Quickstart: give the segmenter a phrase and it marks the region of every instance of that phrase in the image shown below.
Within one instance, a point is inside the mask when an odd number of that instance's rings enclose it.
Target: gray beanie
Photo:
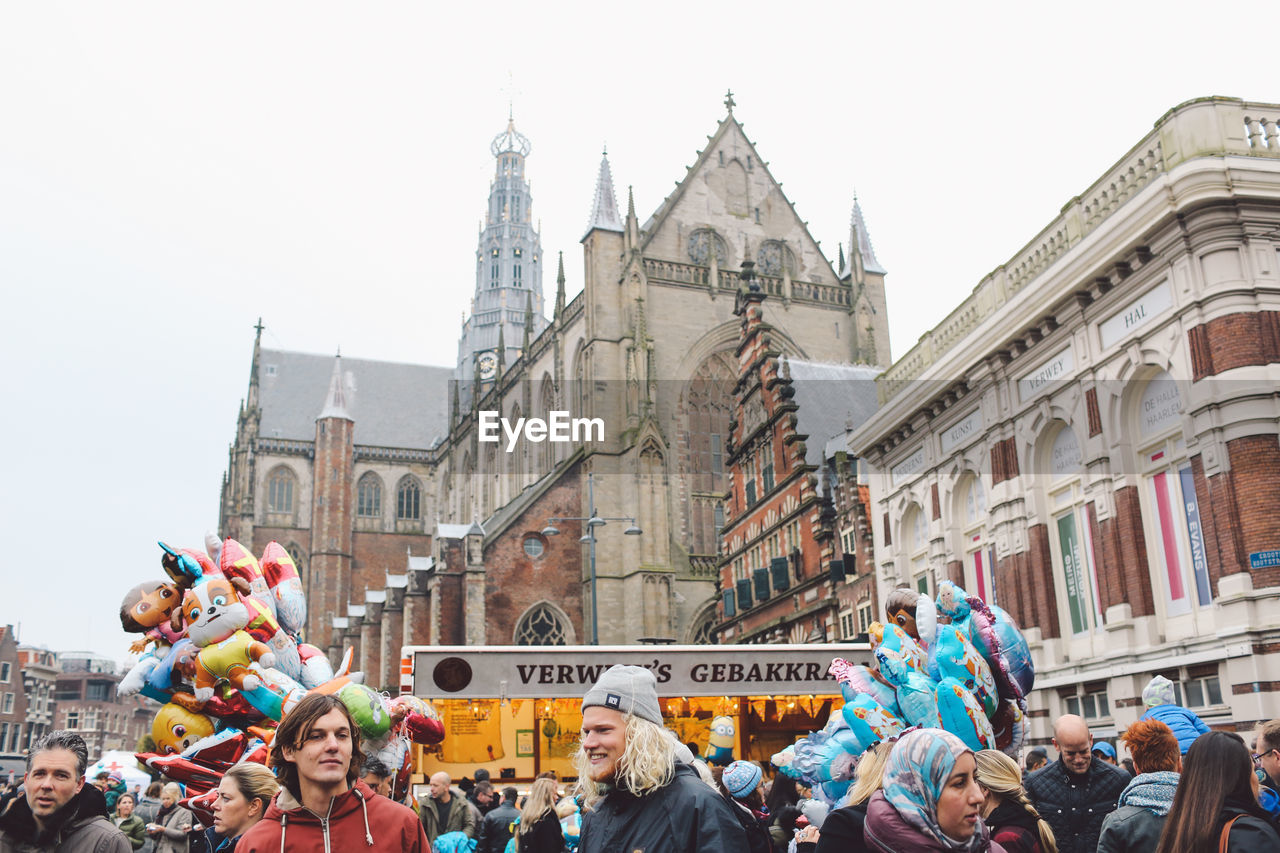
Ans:
[[[647,720],[661,726],[663,721],[657,695],[657,681],[652,672],[643,667],[628,665],[614,665],[604,672],[593,687],[585,695],[582,704],[583,709],[594,706],[606,707]]]

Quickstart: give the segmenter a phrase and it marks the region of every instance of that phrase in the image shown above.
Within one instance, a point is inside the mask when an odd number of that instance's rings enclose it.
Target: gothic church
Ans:
[[[607,156],[602,158],[582,247],[582,291],[569,301],[561,255],[550,321],[545,320],[542,275],[545,263],[525,172],[532,146],[512,123],[491,144],[496,171],[476,252],[476,288],[454,368],[372,361],[263,349],[259,333],[222,491],[219,531],[259,550],[273,538],[286,545],[298,563],[311,603],[306,639],[336,654],[352,645],[373,686],[395,684],[401,644],[583,643],[628,644],[644,639],[706,642],[717,619],[719,531],[725,526],[726,452],[738,365],[739,323],[733,312],[744,266],[769,296],[764,308],[778,352],[807,362],[885,366],[890,362],[884,271],[875,258],[859,206],[855,202],[846,253],[834,265],[823,253],[738,122],[729,97],[726,114],[677,187],[642,224],[630,194],[620,215]],[[557,443],[480,441],[481,411],[496,411],[510,421],[560,412],[604,422],[603,440]],[[579,538],[595,537],[594,563]]]

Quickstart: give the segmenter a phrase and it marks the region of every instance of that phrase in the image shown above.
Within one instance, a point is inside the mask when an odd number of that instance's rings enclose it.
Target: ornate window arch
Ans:
[[[689,644],[718,644],[718,638],[713,632],[716,622],[717,610],[716,606],[717,602],[714,600],[707,604],[694,620],[689,631]]]
[[[382,513],[382,480],[375,472],[369,471],[360,477],[357,484],[356,516],[363,518],[379,518]]]
[[[549,601],[542,600],[536,603],[526,610],[517,622],[513,635],[513,645],[568,645],[575,641],[572,623],[565,612]]]
[[[540,384],[539,416],[549,421],[551,411],[555,410],[556,406],[555,386],[549,374],[544,374]],[[556,463],[556,449],[559,445],[555,442],[549,441],[543,441],[538,446],[540,472],[544,474],[551,471]]]
[[[766,240],[761,245],[757,253],[757,270],[760,274],[782,277],[784,270],[794,276],[796,268],[796,261],[795,254],[784,241],[774,240]]]
[[[727,443],[734,404],[733,389],[736,382],[736,373],[730,352],[714,352],[697,367],[685,388],[681,398],[682,432],[686,446],[687,464],[683,465],[689,485],[684,496],[688,535],[687,546],[692,554],[713,555],[719,552],[719,529],[724,525],[722,497],[728,488],[727,467]]]
[[[267,512],[274,514],[293,514],[296,508],[295,494],[297,490],[297,478],[292,469],[285,465],[279,465],[268,474],[267,481]]]
[[[396,493],[396,519],[401,520],[408,520],[415,521],[421,519],[421,503],[422,487],[416,476],[406,474],[398,483]]]

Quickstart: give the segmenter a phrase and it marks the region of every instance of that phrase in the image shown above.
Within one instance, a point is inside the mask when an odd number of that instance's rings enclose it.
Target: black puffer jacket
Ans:
[[[25,797],[16,798],[0,820],[0,853],[19,853],[36,850],[63,853],[132,853],[132,847],[128,838],[107,819],[105,798],[100,790],[86,783],[80,791],[63,809],[66,818],[38,839],[34,818]]]
[[[1243,804],[1229,798],[1224,804],[1223,810],[1215,826],[1215,844],[1227,822],[1233,818],[1239,817],[1231,827],[1228,839],[1228,853],[1280,853],[1280,837],[1269,821],[1264,818],[1262,810],[1255,804]]]
[[[1032,774],[1026,781],[1025,787],[1041,816],[1053,830],[1060,853],[1092,853],[1096,850],[1103,820],[1116,808],[1119,796],[1130,780],[1128,773],[1093,756],[1088,772],[1081,777],[1069,773],[1061,759]]]
[[[582,820],[579,848],[582,853],[631,853],[637,849],[648,853],[741,853],[747,849],[746,835],[727,802],[686,764],[677,762],[673,781],[666,786],[641,797],[621,789],[614,789],[585,814]]]
[[[817,853],[862,853],[869,850],[864,839],[864,827],[867,810],[867,803],[842,807],[831,811],[823,822],[816,848]]]

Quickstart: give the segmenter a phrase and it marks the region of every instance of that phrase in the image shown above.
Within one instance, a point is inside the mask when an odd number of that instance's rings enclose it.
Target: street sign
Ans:
[[[1269,551],[1254,552],[1249,555],[1250,569],[1258,569],[1274,567],[1280,567],[1280,550],[1267,550]]]

